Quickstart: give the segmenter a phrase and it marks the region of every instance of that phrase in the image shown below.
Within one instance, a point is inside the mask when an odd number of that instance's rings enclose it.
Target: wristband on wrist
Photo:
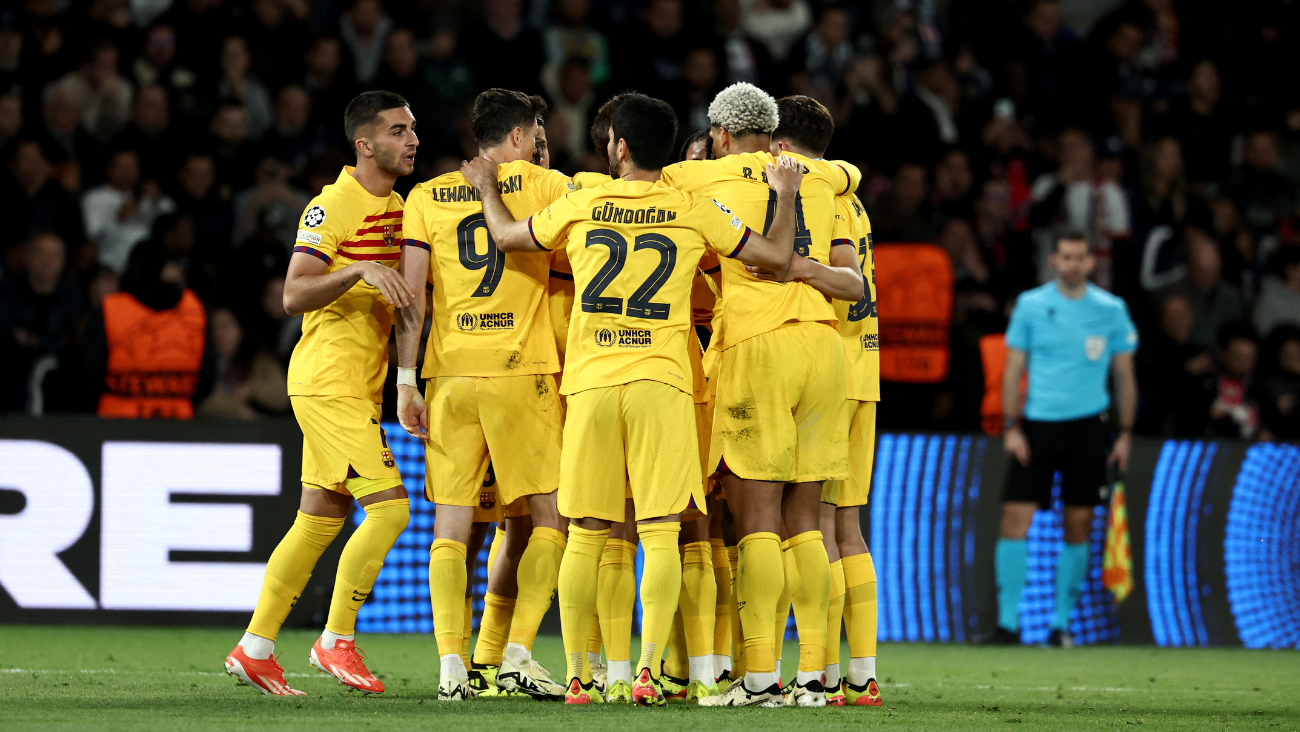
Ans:
[[[1003,422],[1003,429],[1006,430],[1020,426],[1019,425],[1019,417],[1009,415],[1004,417]]]
[[[417,368],[408,368],[398,367],[397,384],[400,386],[406,386],[418,389],[418,385],[416,373]]]

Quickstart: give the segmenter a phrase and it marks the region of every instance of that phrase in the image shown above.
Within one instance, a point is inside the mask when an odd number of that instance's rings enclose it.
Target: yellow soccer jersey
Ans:
[[[323,308],[304,314],[302,328],[303,334],[292,355],[288,371],[288,394],[292,396],[349,396],[381,403],[383,384],[387,374],[389,336],[393,325],[394,311],[377,289],[361,280],[339,298]],[[403,199],[396,191],[382,197],[371,196],[351,175],[355,168],[345,167],[335,183],[325,186],[320,195],[312,200],[302,216],[293,251],[309,254],[325,261],[331,273],[358,261],[374,261],[395,269],[399,267],[403,228]]]
[[[851,236],[834,243],[855,246],[865,281],[864,297],[855,303],[835,299],[834,303],[845,353],[847,398],[863,401],[880,401],[880,358],[878,338],[879,331],[876,300],[876,292],[871,225],[864,206],[856,196],[837,198],[837,219],[851,225]]]
[[[576,172],[573,177],[574,186],[576,190],[582,190],[597,187],[608,183],[612,180],[611,176],[602,173],[588,172]]]
[[[429,280],[432,285],[432,328],[428,342],[423,377],[550,374],[560,371],[547,295],[549,274],[548,259],[528,254],[503,254],[491,240],[484,219],[480,197],[457,170],[421,184],[410,193],[406,209],[405,234],[409,245],[425,247],[431,251]],[[567,176],[521,161],[498,165],[498,184],[507,207],[516,218],[536,212],[573,189]]]
[[[780,283],[760,280],[748,274],[740,262],[725,259],[722,264],[722,290],[727,301],[722,318],[726,341],[719,345],[725,349],[751,337],[773,330],[785,323],[797,321],[836,323],[834,309],[823,294],[802,282]],[[663,169],[663,181],[668,186],[714,198],[724,204],[749,225],[767,234],[775,210],[776,195],[766,182],[765,166],[775,161],[769,152],[734,154],[716,160],[684,161]],[[834,231],[835,197],[856,187],[855,169],[851,166],[791,155],[803,164],[805,173],[797,201],[795,252],[826,264]]]
[[[660,381],[691,395],[694,385],[688,349],[693,339],[690,294],[698,263],[708,248],[732,257],[742,249],[751,232],[739,218],[717,202],[656,183],[617,180],[605,185],[569,194],[527,220],[535,243],[544,250],[565,247],[573,273],[577,295],[569,330],[562,393],[568,395],[589,389],[646,380]]]

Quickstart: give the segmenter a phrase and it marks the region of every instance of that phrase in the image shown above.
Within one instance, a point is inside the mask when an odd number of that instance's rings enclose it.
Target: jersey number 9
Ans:
[[[460,222],[457,229],[460,262],[467,270],[474,271],[485,269],[482,280],[474,289],[472,297],[490,297],[498,286],[505,268],[505,255],[497,247],[488,232],[483,213],[476,213],[467,217]],[[480,255],[476,250],[476,232],[481,229],[487,238],[487,253]]]

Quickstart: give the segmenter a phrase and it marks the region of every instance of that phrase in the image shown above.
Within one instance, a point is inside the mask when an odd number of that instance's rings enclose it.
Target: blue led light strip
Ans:
[[[879,619],[878,638],[888,641],[965,641],[976,611],[963,605],[963,597],[972,596],[974,556],[974,510],[979,494],[979,467],[987,440],[953,435],[894,435],[880,436],[872,487],[870,544],[878,575]]]
[[[1257,444],[1249,448],[1237,478],[1227,517],[1224,546],[1224,559],[1228,600],[1241,643],[1250,648],[1300,648],[1300,449],[1292,445]]]
[[[1208,646],[1209,638],[1201,602],[1201,589],[1196,554],[1203,495],[1217,455],[1217,443],[1196,441],[1168,441],[1162,448],[1153,477],[1146,519],[1146,540],[1144,550],[1144,581],[1153,636],[1157,644],[1163,646]]]

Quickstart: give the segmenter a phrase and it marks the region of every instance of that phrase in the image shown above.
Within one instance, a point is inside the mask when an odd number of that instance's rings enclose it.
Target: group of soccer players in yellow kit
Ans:
[[[355,499],[367,515],[343,549],[326,627],[309,654],[312,667],[368,694],[384,691],[355,645],[355,618],[409,515],[409,502],[378,419],[391,330],[396,325],[399,422],[426,445],[426,498],[436,504],[429,581],[443,701],[506,694],[577,704],[628,702],[657,707],[676,697],[708,706],[880,706],[875,670],[876,578],[859,525],[870,487],[879,365],[870,225],[856,191],[858,169],[822,158],[835,127],[825,107],[808,97],[775,98],[743,82],[721,91],[708,108],[711,129],[694,137],[674,164],[677,121],[669,104],[636,93],[620,94],[601,108],[592,129],[593,141],[609,162],[610,174],[563,175],[547,168],[541,99],[495,88],[478,95],[470,119],[480,156],[400,197],[391,187],[412,170],[418,139],[406,100],[387,92],[364,92],[347,107],[344,125],[358,160],[311,202],[302,216],[286,281],[285,310],[304,313],[303,337],[290,362],[289,391],[304,438],[302,499],[296,521],[270,559],[252,622],[225,662],[229,674],[269,695],[295,695],[272,653],[279,629]],[[539,625],[557,595],[566,657],[564,684],[531,657]],[[468,579],[490,522],[498,524],[488,559],[488,588],[476,646],[469,657],[471,614]],[[643,549],[641,655],[631,658],[636,545]],[[785,684],[780,669],[783,634],[792,608],[799,636],[798,669]],[[429,323],[421,392],[414,372],[427,315]],[[841,625],[847,629],[851,659],[844,673],[839,659]],[[695,325],[712,331],[706,352]]]

